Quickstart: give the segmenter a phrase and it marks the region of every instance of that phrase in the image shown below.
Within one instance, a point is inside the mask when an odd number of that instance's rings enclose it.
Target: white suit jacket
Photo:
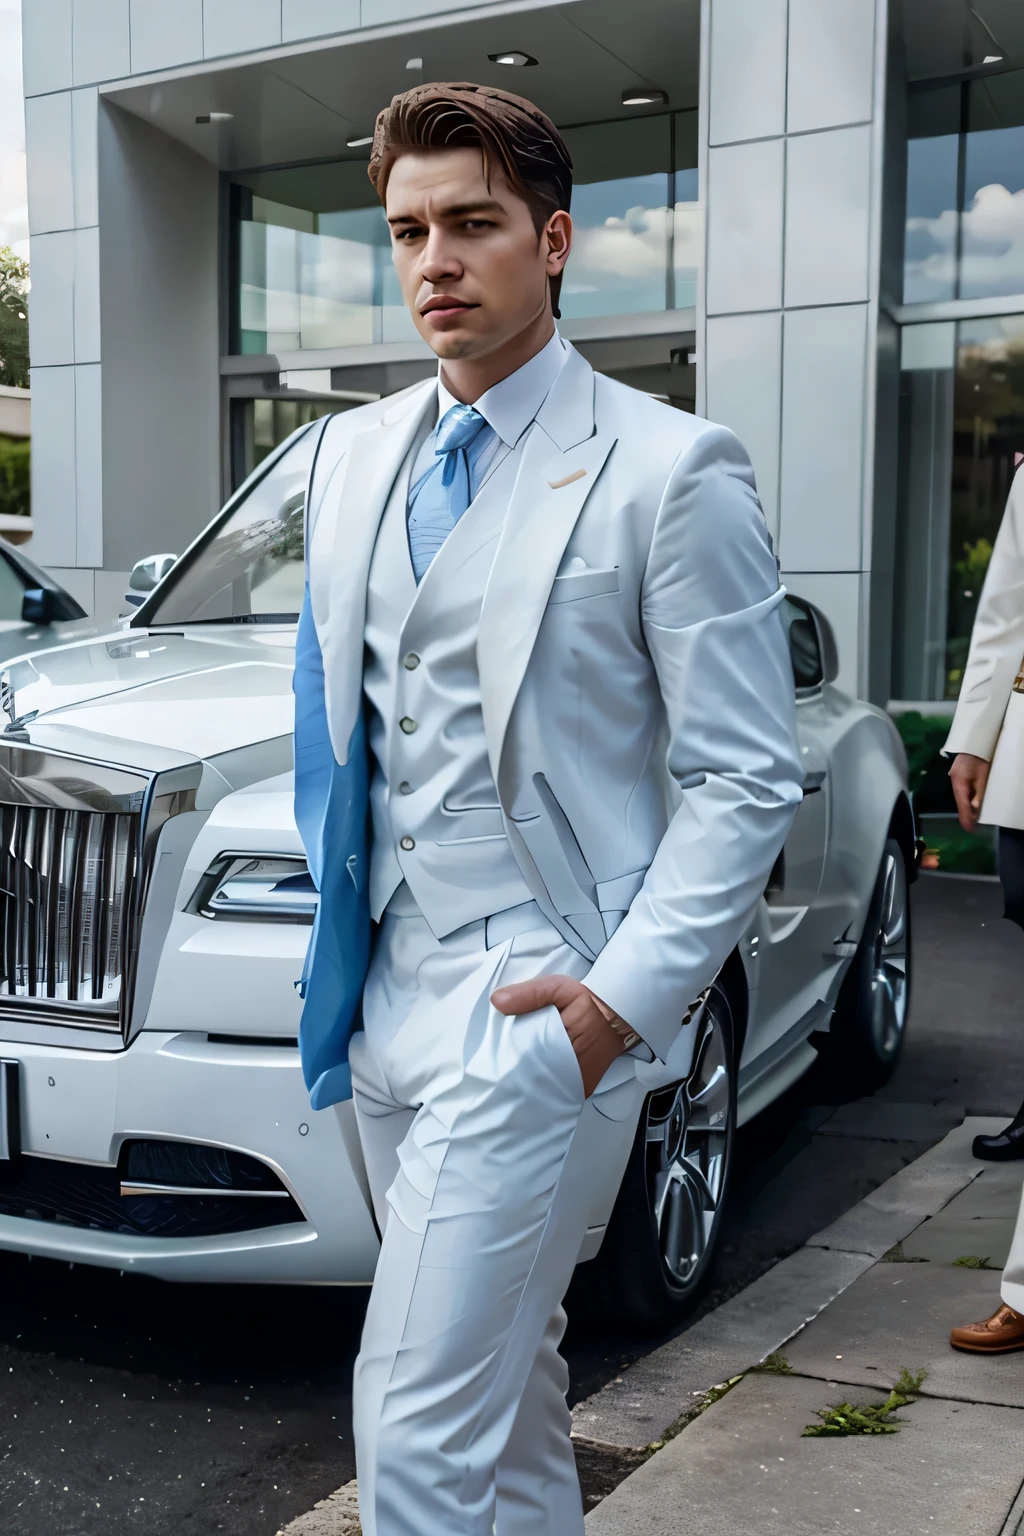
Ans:
[[[802,796],[802,773],[796,737],[793,675],[779,609],[782,592],[748,457],[733,434],[599,375],[572,349],[527,438],[482,607],[477,654],[488,754],[512,848],[531,893],[565,938],[593,961],[587,984],[637,1030],[665,1063],[689,1004],[710,984],[751,918]],[[362,742],[364,631],[368,571],[376,533],[392,484],[437,394],[433,380],[381,402],[333,417],[323,432],[308,495],[309,606],[323,662],[324,711],[336,759],[345,765],[352,741]]]
[[[1014,731],[1001,735],[1018,671],[1024,666],[1024,465],[1015,474],[981,594],[957,706],[950,733],[943,750],[946,754],[968,753],[991,762],[993,766],[982,809],[983,822],[1024,828],[1024,742],[1014,720]]]

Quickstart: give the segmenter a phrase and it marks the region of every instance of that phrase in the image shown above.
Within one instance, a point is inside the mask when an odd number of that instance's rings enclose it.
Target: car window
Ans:
[[[304,500],[317,434],[308,430],[280,456],[222,522],[214,524],[208,536],[172,570],[153,605],[139,611],[147,625],[237,621],[262,618],[297,619],[302,602],[304,583]]]
[[[21,621],[23,600],[25,585],[19,573],[4,556],[0,553],[0,623],[8,624]]]

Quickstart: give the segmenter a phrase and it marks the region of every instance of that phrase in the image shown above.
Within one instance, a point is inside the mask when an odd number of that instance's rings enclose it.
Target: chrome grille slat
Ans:
[[[65,811],[54,809],[48,813],[50,820],[50,837],[48,847],[47,871],[49,876],[47,891],[46,949],[43,968],[46,994],[50,996],[55,995],[58,971],[60,900],[60,886],[59,875],[63,853],[65,830]]]
[[[125,984],[124,968],[131,926],[138,859],[139,816],[130,812],[77,810],[21,804],[0,806],[0,886],[7,910],[0,931],[3,950],[0,983],[0,999],[30,999],[45,1004],[78,1005],[116,1017]]]

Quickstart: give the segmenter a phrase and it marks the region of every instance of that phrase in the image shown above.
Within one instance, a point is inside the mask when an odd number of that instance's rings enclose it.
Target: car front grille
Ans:
[[[6,1040],[37,1040],[39,1028],[105,1031],[127,1045],[141,1022],[135,993],[148,889],[162,835],[176,816],[193,810],[202,767],[177,753],[161,764],[107,763],[70,754],[29,738],[36,725],[0,732],[0,1031]],[[128,759],[136,749],[122,742],[121,754]],[[78,1043],[65,1033],[63,1044]],[[104,1048],[119,1048],[112,1039]]]
[[[0,935],[0,997],[89,1006],[90,1012],[109,1013],[116,1028],[124,981],[126,957],[131,954],[133,890],[138,872],[138,814],[0,804],[0,885],[5,907]]]

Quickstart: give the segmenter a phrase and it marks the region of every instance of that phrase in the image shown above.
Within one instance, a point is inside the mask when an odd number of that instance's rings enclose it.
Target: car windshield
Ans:
[[[304,498],[317,434],[307,429],[284,452],[221,521],[217,519],[200,542],[173,569],[152,600],[139,611],[139,619],[147,626],[167,624],[296,621],[302,604],[304,584]]]

